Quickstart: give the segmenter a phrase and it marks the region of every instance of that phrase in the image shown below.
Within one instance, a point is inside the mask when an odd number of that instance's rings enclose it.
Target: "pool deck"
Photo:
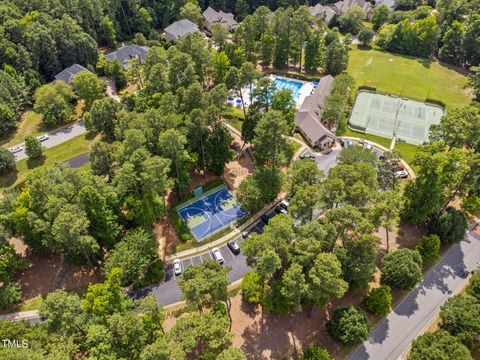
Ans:
[[[301,106],[307,96],[311,94],[314,88],[313,83],[281,76],[275,75],[269,75],[270,80],[276,79],[282,79],[293,82],[302,84],[302,86],[297,93],[297,96],[295,100],[297,109]],[[246,87],[241,90],[245,106],[248,107],[251,105],[250,98],[250,91],[249,87]],[[240,97],[233,97],[234,101],[233,106],[241,107],[241,101]],[[255,88],[255,85],[252,86],[252,92]]]

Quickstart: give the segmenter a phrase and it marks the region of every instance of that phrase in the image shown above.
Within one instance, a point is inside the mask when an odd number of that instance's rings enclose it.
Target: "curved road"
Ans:
[[[70,125],[48,133],[49,139],[41,143],[46,148],[50,148],[70,140],[86,132],[83,120],[79,121]],[[19,161],[28,157],[25,152],[25,148],[23,150],[14,154],[16,161]],[[15,145],[24,147],[24,143]]]
[[[392,360],[402,358],[404,354],[410,347],[412,340],[423,333],[437,314],[442,304],[461,289],[465,285],[469,274],[480,262],[480,226],[468,232],[464,240],[452,246],[447,253],[425,276],[423,280],[371,333],[368,339],[353,352],[347,359],[352,360],[383,360],[387,359]]]

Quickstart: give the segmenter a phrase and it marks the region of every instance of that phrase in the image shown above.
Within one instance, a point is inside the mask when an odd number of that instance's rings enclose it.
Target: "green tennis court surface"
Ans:
[[[355,127],[362,130],[366,133],[391,138],[395,135],[398,140],[402,140],[408,143],[418,145],[428,142],[430,125],[439,123],[444,113],[444,109],[436,105],[418,102],[412,100],[391,95],[378,94],[364,91],[358,93],[350,118],[349,123]]]

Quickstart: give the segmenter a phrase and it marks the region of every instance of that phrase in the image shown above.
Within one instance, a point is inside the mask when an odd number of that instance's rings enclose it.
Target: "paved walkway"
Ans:
[[[381,360],[388,359],[395,360],[403,357],[410,347],[412,340],[424,332],[437,315],[441,306],[447,299],[460,291],[468,280],[469,274],[480,262],[480,227],[468,232],[463,241],[452,246],[441,260],[426,274],[421,282],[371,333],[368,339],[349,356],[348,360]]]
[[[13,313],[2,315],[0,315],[0,321],[22,321],[37,322],[41,321],[41,318],[38,310],[30,310],[32,311],[28,311]]]

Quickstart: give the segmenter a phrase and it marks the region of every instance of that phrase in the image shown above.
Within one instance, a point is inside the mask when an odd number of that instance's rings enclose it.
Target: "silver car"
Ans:
[[[37,140],[41,141],[41,142],[45,141],[49,139],[49,136],[46,134],[42,134],[44,135],[37,136]]]
[[[181,262],[180,259],[175,259],[173,262],[174,275],[179,276],[182,272]]]
[[[224,262],[223,256],[222,256],[220,251],[219,248],[215,247],[213,247],[211,252],[214,259],[215,260],[220,264],[223,264]]]
[[[9,151],[14,154],[19,152],[23,150],[23,147],[21,146],[15,146],[11,148],[10,147]]]

